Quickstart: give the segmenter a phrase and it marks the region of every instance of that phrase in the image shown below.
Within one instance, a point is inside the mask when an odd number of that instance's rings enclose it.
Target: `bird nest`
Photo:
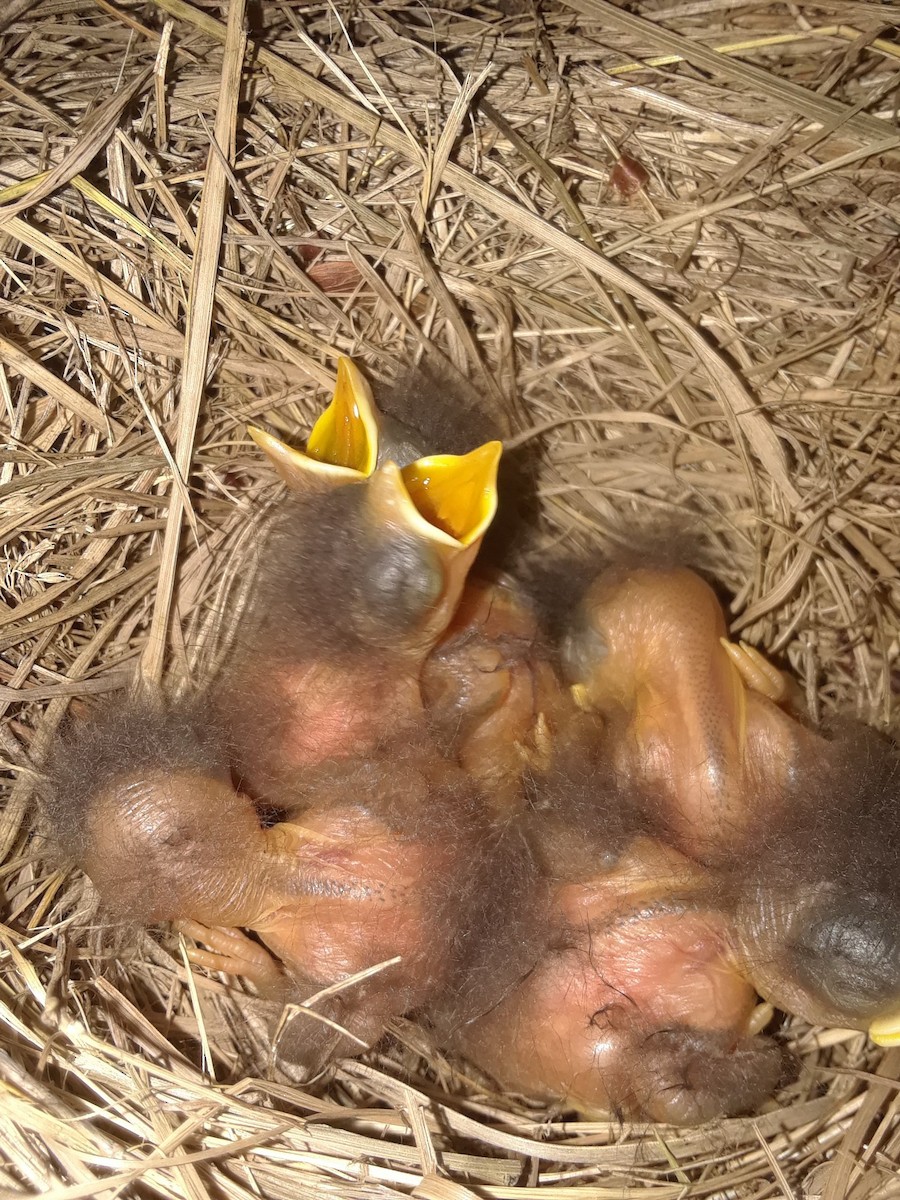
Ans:
[[[829,2],[506,0],[494,4],[330,3],[152,0],[5,0],[0,7],[0,387],[5,425],[0,477],[3,571],[0,701],[7,798],[0,822],[4,903],[0,940],[0,1179],[4,1195],[203,1197],[561,1197],[870,1197],[898,1195],[900,1050],[879,1051],[861,1034],[789,1024],[784,1034],[802,1064],[799,1080],[755,1116],[686,1131],[577,1116],[493,1091],[488,1080],[427,1048],[414,1026],[400,1023],[377,1050],[316,1080],[293,1081],[272,1069],[265,1034],[233,983],[193,970],[173,934],[139,935],[112,949],[86,921],[83,882],[48,865],[32,813],[37,768],[67,710],[144,680],[179,680],[202,674],[229,608],[229,567],[273,484],[244,430],[251,419],[294,437],[326,401],[339,353],[351,355],[376,380],[418,360],[463,373],[539,458],[540,535],[549,543],[621,544],[632,527],[687,518],[701,533],[731,604],[732,630],[793,669],[815,716],[843,710],[888,727],[898,628],[898,440],[897,45],[888,4]]]

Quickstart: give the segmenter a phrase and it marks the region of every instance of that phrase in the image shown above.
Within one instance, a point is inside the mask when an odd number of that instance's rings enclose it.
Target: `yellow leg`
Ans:
[[[738,644],[733,643],[722,637],[720,642],[748,688],[758,693],[777,704],[782,705],[790,700],[790,685],[788,677],[756,649],[743,641]]]
[[[217,971],[248,979],[262,992],[270,992],[283,984],[284,976],[279,962],[269,952],[238,929],[220,926],[210,927],[191,920],[182,920],[175,923],[175,929],[203,943],[211,949],[186,948],[188,960],[211,971]]]

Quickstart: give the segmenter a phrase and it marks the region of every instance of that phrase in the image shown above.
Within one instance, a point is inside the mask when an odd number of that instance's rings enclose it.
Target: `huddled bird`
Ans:
[[[809,1021],[870,1030],[876,1041],[900,1041],[900,883],[895,853],[900,833],[900,755],[893,741],[848,719],[817,729],[794,712],[792,682],[753,648],[727,642],[721,609],[710,585],[685,568],[645,567],[601,571],[574,607],[561,654],[580,704],[600,715],[611,732],[610,753],[616,767],[645,807],[645,818],[657,834],[710,872],[732,912],[730,938],[734,960],[765,999]]]
[[[890,740],[849,722],[819,729],[804,718],[791,680],[753,647],[729,642],[724,612],[710,584],[687,566],[660,561],[559,565],[552,620],[529,574],[480,552],[497,510],[501,444],[438,387],[426,397],[441,417],[428,423],[379,411],[363,373],[341,358],[334,397],[300,450],[258,428],[250,432],[286,486],[252,538],[248,593],[224,667],[181,696],[144,696],[72,719],[45,765],[44,824],[58,855],[87,874],[109,919],[149,926],[172,921],[190,941],[193,965],[245,979],[279,1012],[278,1051],[313,1070],[376,1045],[399,1017],[412,1017],[502,1087],[583,1111],[686,1124],[757,1109],[792,1072],[785,1046],[764,1032],[775,1006],[811,1021],[867,1030],[880,1044],[900,1043],[900,873],[896,866],[900,756]]]

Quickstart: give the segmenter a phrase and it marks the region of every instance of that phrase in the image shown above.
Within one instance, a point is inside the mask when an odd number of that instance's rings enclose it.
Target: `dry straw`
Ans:
[[[879,3],[688,0],[456,3],[248,3],[231,0],[5,0],[0,7],[0,375],[5,447],[0,455],[3,606],[0,610],[0,747],[10,788],[0,822],[4,908],[0,937],[0,1194],[53,1196],[501,1198],[552,1194],[563,1200],[721,1196],[841,1199],[900,1195],[899,1051],[877,1052],[857,1033],[790,1028],[801,1080],[757,1117],[693,1131],[624,1128],[612,1120],[575,1121],[503,1096],[423,1049],[415,1028],[399,1026],[389,1048],[297,1087],[266,1076],[265,1032],[229,983],[191,972],[171,936],[104,958],[78,922],[81,881],[52,872],[32,836],[34,769],[72,699],[124,688],[135,677],[187,679],[202,667],[228,609],[228,565],[271,484],[244,434],[249,417],[295,434],[323,402],[338,352],[351,354],[376,377],[414,359],[445,357],[512,416],[515,441],[539,444],[543,535],[615,544],[631,522],[686,514],[701,527],[734,599],[733,629],[792,665],[816,714],[842,708],[886,726],[898,647],[898,216],[898,7]]]

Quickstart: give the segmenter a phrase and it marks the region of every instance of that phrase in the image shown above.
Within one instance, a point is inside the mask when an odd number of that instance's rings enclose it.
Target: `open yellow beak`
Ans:
[[[316,460],[303,451],[298,450],[258,427],[248,426],[249,434],[270,460],[279,475],[292,490],[301,491],[307,489],[360,481],[366,477],[357,470]]]
[[[463,456],[444,455],[420,459],[401,470],[393,460],[383,463],[369,478],[364,489],[365,519],[372,536],[385,547],[404,547],[428,569],[434,569],[441,585],[416,618],[411,617],[404,648],[405,652],[426,654],[448,625],[458,605],[470,569],[497,507],[496,475],[502,447],[499,442],[491,442]]]
[[[871,1039],[875,1044],[884,1047],[888,1047],[900,1045],[900,1010],[888,1016],[877,1019],[870,1026],[868,1032]]]
[[[307,442],[306,454],[317,461],[354,470],[365,476],[369,476],[376,467],[379,435],[378,421],[371,391],[367,382],[349,358],[341,357],[338,362],[336,387],[332,401],[316,422]]]
[[[503,445],[498,441],[491,441],[464,455],[436,455],[420,459],[400,471],[404,485],[417,512],[433,531],[438,531],[462,546],[471,546],[484,535],[495,515],[497,504],[497,473]]]
[[[422,458],[401,469],[387,463],[386,481],[395,492],[395,505],[403,510],[404,519],[432,539],[459,546],[471,546],[483,536],[495,515],[497,503],[496,477],[503,444],[494,440],[464,455],[436,455]],[[368,383],[349,358],[340,357],[333,400],[316,421],[304,451],[297,450],[256,426],[249,427],[249,432],[289,487],[299,490],[313,486],[356,482],[371,477],[376,470],[380,437],[379,418]]]
[[[358,481],[366,478],[374,471],[377,458],[379,434],[377,415],[369,385],[350,359],[343,357],[339,359],[336,387],[332,401],[318,419],[309,437],[305,451],[295,449],[258,427],[250,426],[248,432],[267,456],[288,486],[297,490],[316,484],[334,484]]]

